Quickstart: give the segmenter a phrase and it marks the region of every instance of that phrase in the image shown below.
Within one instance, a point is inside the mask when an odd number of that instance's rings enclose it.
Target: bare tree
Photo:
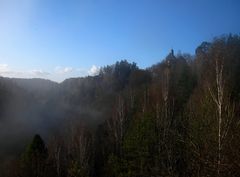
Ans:
[[[162,95],[164,103],[164,116],[163,120],[164,130],[164,136],[162,137],[165,137],[166,131],[166,121],[168,121],[169,113],[169,93],[170,87],[169,89],[170,75],[170,62],[171,61],[167,60],[167,65],[164,71],[162,81],[163,81],[162,84]]]
[[[210,93],[213,100],[216,105],[217,109],[218,125],[218,149],[217,172],[218,176],[220,176],[221,160],[222,138],[222,125],[223,119],[222,115],[223,111],[223,100],[225,92],[224,87],[224,86],[223,69],[224,65],[223,64],[224,58],[221,58],[221,61],[219,57],[215,57],[215,82],[216,88],[214,89],[208,87]],[[215,90],[217,91],[214,91]]]
[[[160,90],[160,94],[156,101],[156,122],[158,133],[158,145],[159,161],[157,166],[161,166],[163,167],[159,169],[161,174],[162,173],[166,175],[172,176],[174,175],[173,162],[174,161],[173,156],[173,148],[172,137],[172,132],[170,129],[171,121],[173,113],[173,105],[170,96],[170,73],[171,75],[170,66],[170,61],[166,59],[166,62],[162,71],[160,74],[160,78],[159,87],[157,90],[155,95],[158,95],[158,91]],[[163,172],[163,169],[165,169],[165,172]]]
[[[62,176],[63,168],[63,160],[64,154],[63,152],[64,148],[64,144],[60,139],[58,136],[54,136],[50,141],[49,146],[48,144],[49,154],[49,159],[53,165],[56,171],[57,177],[61,177]]]
[[[80,122],[72,121],[69,128],[68,136],[69,141],[66,142],[68,160],[71,165],[70,169],[67,171],[70,171],[71,175],[77,175],[74,173],[80,173],[79,176],[85,176],[89,175],[90,171],[90,167],[91,153],[92,147],[91,149],[92,143],[92,138],[91,134],[84,125]]]
[[[109,130],[110,130],[113,140],[114,144],[115,144],[115,148],[116,152],[118,152],[120,151],[120,147],[122,144],[124,134],[125,130],[126,116],[124,102],[123,98],[119,95],[118,97],[118,101],[112,117],[111,118],[107,120],[107,125]]]

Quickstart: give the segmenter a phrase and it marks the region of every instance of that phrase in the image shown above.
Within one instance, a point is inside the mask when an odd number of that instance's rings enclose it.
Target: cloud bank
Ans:
[[[92,67],[88,69],[81,68],[77,68],[66,66],[68,67],[57,66],[50,71],[46,71],[42,69],[21,70],[12,69],[9,65],[4,63],[5,64],[0,64],[0,76],[14,78],[38,78],[49,79],[57,82],[61,82],[66,79],[68,78],[77,77],[83,77],[88,75],[93,76],[99,74],[100,69],[101,68],[95,65],[92,65]]]

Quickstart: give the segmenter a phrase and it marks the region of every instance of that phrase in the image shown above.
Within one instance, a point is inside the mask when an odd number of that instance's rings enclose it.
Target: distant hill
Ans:
[[[57,87],[58,85],[58,83],[57,83],[49,80],[37,78],[29,79],[15,78],[10,79],[20,87],[28,91],[33,92],[38,91],[36,92],[41,91],[42,91],[46,92],[51,90]]]

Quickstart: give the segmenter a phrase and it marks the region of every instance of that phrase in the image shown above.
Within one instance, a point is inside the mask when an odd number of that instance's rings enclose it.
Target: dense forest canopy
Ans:
[[[240,61],[240,35],[226,35],[216,38],[210,42],[204,42],[197,47],[195,55],[183,54],[175,54],[173,50],[160,62],[146,69],[140,69],[136,63],[130,63],[126,60],[119,61],[112,65],[102,67],[98,75],[81,78],[74,78],[68,79],[59,84],[48,80],[36,79],[26,79],[0,78],[0,177],[7,177],[151,177],[199,177],[214,176],[219,177],[240,176]]]

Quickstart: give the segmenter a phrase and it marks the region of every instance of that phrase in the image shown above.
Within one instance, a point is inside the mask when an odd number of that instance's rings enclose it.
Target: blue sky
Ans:
[[[160,61],[167,55],[172,47],[177,53],[179,51],[193,54],[196,47],[203,41],[211,41],[213,37],[227,33],[240,34],[240,25],[239,21],[240,13],[240,0],[142,0],[0,0],[0,75],[8,77],[36,77],[45,78],[57,81],[61,81],[69,77],[76,77],[80,76],[93,75],[97,72],[99,67],[114,63],[118,60],[125,59],[136,62],[140,68],[144,68]]]

